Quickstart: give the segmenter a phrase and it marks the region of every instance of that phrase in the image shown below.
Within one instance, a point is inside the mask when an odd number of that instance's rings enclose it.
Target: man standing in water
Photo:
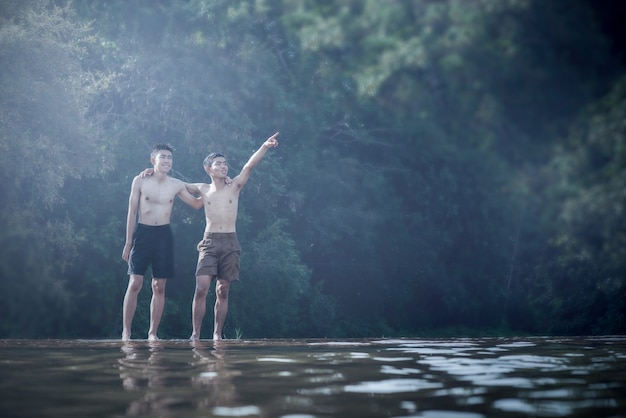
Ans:
[[[132,323],[136,309],[137,299],[147,268],[151,263],[153,272],[152,287],[153,291],[150,308],[150,327],[148,333],[148,340],[157,340],[157,330],[164,310],[166,280],[174,275],[174,254],[173,237],[170,225],[170,220],[175,196],[177,195],[190,206],[199,209],[202,205],[202,200],[191,195],[188,191],[185,183],[168,175],[172,168],[172,147],[161,144],[155,146],[151,154],[150,160],[153,165],[154,175],[147,177],[139,175],[133,179],[129,201],[126,232],[126,240],[122,255],[123,259],[128,262],[129,281],[123,303],[123,323],[122,340],[126,341],[130,340]]]
[[[188,185],[188,191],[194,194],[199,194],[204,204],[206,223],[203,239],[198,245],[199,256],[196,273],[196,287],[192,305],[192,331],[191,340],[200,340],[201,328],[206,309],[206,298],[212,281],[216,279],[216,300],[214,308],[214,321],[213,340],[222,340],[223,327],[228,311],[228,299],[230,286],[233,281],[239,280],[240,260],[241,248],[236,236],[236,225],[239,194],[249,178],[252,170],[261,160],[269,148],[278,147],[277,132],[266,140],[247,162],[238,176],[228,181],[228,164],[223,154],[211,153],[204,161],[204,169],[211,178],[211,184],[200,183]]]

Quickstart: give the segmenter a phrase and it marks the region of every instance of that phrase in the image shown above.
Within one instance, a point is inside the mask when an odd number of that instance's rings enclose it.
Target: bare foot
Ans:
[[[130,333],[124,332],[123,331],[121,338],[122,341],[129,341],[131,340],[130,335]]]
[[[199,341],[200,339],[196,334],[192,334],[189,339],[189,340],[194,341]]]
[[[222,340],[222,338],[218,333],[214,333],[213,335],[213,339],[214,341],[218,341]]]
[[[159,339],[156,335],[152,334],[150,335],[148,335],[148,341],[158,341]]]

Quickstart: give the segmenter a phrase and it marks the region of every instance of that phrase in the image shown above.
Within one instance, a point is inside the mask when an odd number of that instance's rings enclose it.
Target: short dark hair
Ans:
[[[204,159],[203,164],[206,167],[210,167],[215,159],[219,157],[221,157],[226,158],[224,154],[214,152],[210,154]]]
[[[151,152],[151,157],[155,157],[158,152],[159,151],[163,150],[168,151],[171,153],[173,153],[173,148],[168,144],[156,144]]]

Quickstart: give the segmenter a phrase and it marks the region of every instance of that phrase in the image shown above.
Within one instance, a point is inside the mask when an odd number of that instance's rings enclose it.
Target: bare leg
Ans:
[[[230,281],[218,279],[216,286],[216,300],[214,310],[214,325],[213,340],[222,340],[223,327],[228,311],[228,300],[230,284]]]
[[[166,279],[162,278],[152,278],[152,292],[153,290],[150,309],[150,328],[148,332],[148,340],[153,341],[158,340],[157,332],[161,319],[164,308],[165,298]]]
[[[192,340],[198,340],[200,339],[202,323],[206,312],[206,298],[208,294],[210,286],[214,276],[201,275],[196,277],[196,286],[192,306],[192,334],[190,338]]]
[[[137,298],[142,286],[143,280],[143,276],[135,275],[130,274],[128,285],[123,302],[123,324],[122,341],[129,341],[131,338],[132,323],[136,309],[137,303]]]

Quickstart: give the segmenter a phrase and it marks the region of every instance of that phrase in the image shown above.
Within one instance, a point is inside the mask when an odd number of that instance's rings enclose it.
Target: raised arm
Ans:
[[[133,179],[129,200],[127,218],[125,247],[123,249],[122,258],[128,262],[130,253],[132,246],[132,241],[137,219],[137,213],[141,194],[139,184],[141,180],[139,176],[137,176]]]
[[[274,148],[278,146],[277,138],[280,132],[276,132],[276,133],[269,137],[261,146],[250,158],[243,168],[239,175],[234,178],[232,183],[240,188],[244,186],[248,180],[250,176],[253,167],[254,167],[259,163],[266,153],[269,148]]]

